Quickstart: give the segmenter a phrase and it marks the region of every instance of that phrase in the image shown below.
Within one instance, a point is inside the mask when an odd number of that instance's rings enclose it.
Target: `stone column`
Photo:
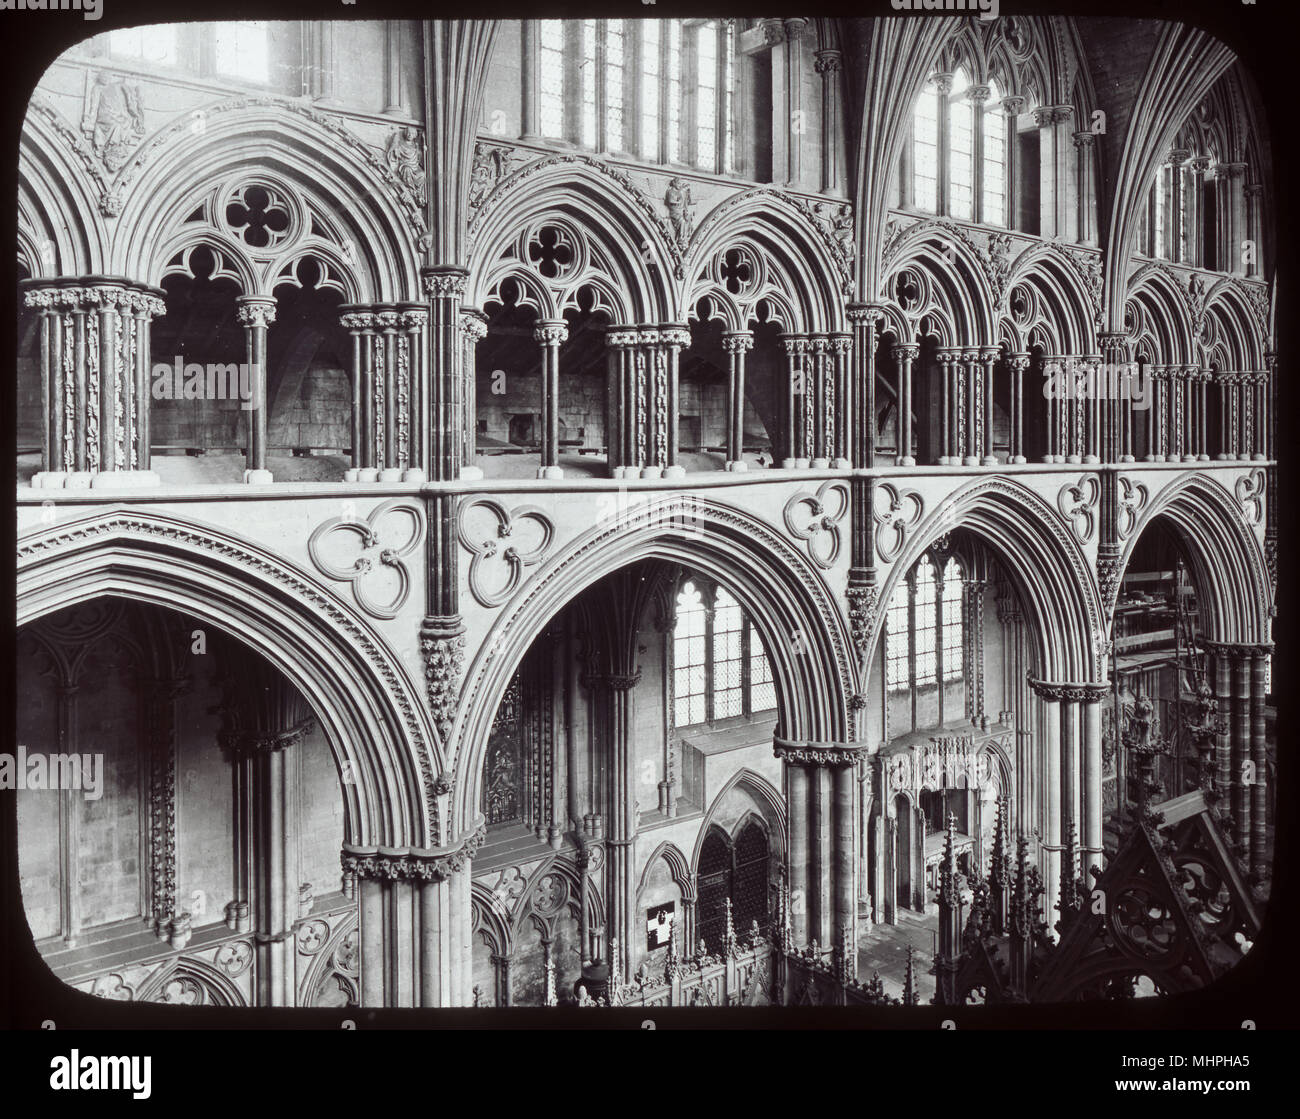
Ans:
[[[729,471],[744,471],[748,468],[743,457],[743,439],[745,388],[745,355],[753,346],[753,335],[750,331],[724,332],[722,340],[724,352],[728,355],[728,402],[725,469]]]
[[[1220,163],[1217,168],[1225,176],[1228,198],[1227,203],[1229,260],[1221,263],[1221,270],[1236,275],[1243,275],[1245,271],[1243,256],[1243,243],[1249,236],[1247,221],[1247,205],[1242,183],[1249,164],[1241,162]],[[1254,248],[1258,255],[1259,249],[1258,242]]]
[[[462,334],[461,306],[466,290],[468,275],[462,268],[447,266],[421,269],[421,279],[428,312],[428,367],[420,397],[428,402],[429,439],[426,462],[411,462],[412,469],[427,470],[429,479],[443,481],[456,479],[464,462],[461,458],[462,438],[457,428],[463,406],[462,396],[464,340]]]
[[[399,452],[405,467],[401,480],[419,483],[427,477],[426,464],[432,439],[426,365],[424,338],[429,316],[424,308],[415,304],[400,304],[398,308],[399,324],[403,332],[398,338],[398,356]],[[464,380],[457,365],[449,417],[450,426],[444,447],[453,459],[458,473],[461,464],[464,442],[458,427],[465,413],[463,398]],[[455,343],[459,349],[459,331]]]
[[[340,324],[350,332],[351,344],[350,382],[352,393],[351,435],[352,445],[352,468],[345,473],[344,481],[375,481],[377,477],[371,437],[374,422],[371,416],[374,334],[374,315],[370,310],[346,304],[340,316]]]
[[[1078,242],[1094,246],[1097,238],[1093,161],[1095,136],[1090,130],[1072,132],[1072,138],[1076,156],[1077,182]]]
[[[1082,802],[1082,821],[1080,855],[1081,876],[1086,887],[1091,887],[1092,879],[1088,871],[1093,864],[1104,869],[1102,785],[1102,744],[1100,706],[1106,695],[1106,685],[1099,684],[1085,689],[1081,703],[1083,740],[1081,796]]]
[[[252,391],[251,408],[248,412],[248,440],[246,466],[244,481],[250,484],[270,484],[274,478],[266,466],[267,444],[267,414],[268,410],[266,357],[267,333],[276,316],[276,301],[270,297],[241,296],[237,300],[236,321],[245,328],[246,362],[249,369]]]
[[[1254,416],[1252,445],[1253,451],[1253,459],[1257,461],[1266,461],[1269,456],[1268,445],[1268,394],[1269,374],[1266,370],[1252,374],[1251,392],[1254,400]]]
[[[785,454],[781,464],[784,469],[805,469],[810,466],[813,455],[812,440],[815,428],[815,403],[816,391],[810,369],[811,340],[801,335],[786,335],[781,340],[786,359],[785,440]]]
[[[1040,700],[1040,726],[1042,730],[1042,743],[1040,747],[1040,790],[1041,818],[1040,849],[1046,857],[1041,868],[1044,887],[1044,911],[1050,929],[1055,922],[1055,909],[1059,896],[1062,836],[1063,832],[1061,791],[1062,715],[1059,694],[1051,685],[1029,678],[1030,686]]]
[[[477,451],[477,386],[475,357],[478,343],[487,336],[487,318],[482,312],[475,309],[462,309],[460,327],[462,350],[461,369],[463,419],[463,438],[460,449],[460,478],[470,480],[479,480],[482,476],[482,470],[476,465]]]
[[[954,371],[959,365],[961,350],[949,348],[942,348],[935,352],[941,367],[941,444],[942,452],[938,459],[938,465],[960,465],[961,455],[955,452],[956,433],[959,427],[956,421],[957,394],[954,379]]]
[[[607,674],[601,680],[607,690],[608,713],[606,753],[609,767],[609,823],[606,853],[607,938],[616,937],[625,944],[632,929],[635,887],[634,844],[639,824],[634,808],[633,791],[630,781],[632,766],[632,729],[635,725],[634,706],[634,689],[641,679],[639,673]]]
[[[692,344],[688,326],[670,323],[659,326],[659,346],[656,351],[655,442],[655,463],[664,478],[682,478],[686,470],[679,463],[679,372],[680,354]]]
[[[979,411],[977,407],[979,382],[982,373],[980,351],[972,348],[961,351],[961,363],[958,367],[962,391],[961,400],[965,410],[958,413],[959,431],[961,422],[965,423],[964,438],[959,440],[963,453],[962,465],[979,465],[980,433]]]
[[[482,840],[483,827],[445,848],[398,851],[345,845],[342,859],[345,872],[353,874],[359,882],[362,1005],[373,1007],[464,1007],[472,1004],[470,859]]]
[[[802,119],[803,61],[802,36],[808,22],[806,17],[782,19],[786,41],[784,50],[785,64],[786,121],[785,130],[788,136],[787,147],[787,186],[799,187],[801,179],[801,152],[805,130],[796,130],[794,122]]]
[[[855,793],[862,750],[854,744],[796,743],[777,738],[774,744],[776,756],[785,761],[789,846],[787,877],[790,886],[794,937],[797,946],[815,939],[823,948],[839,944],[848,950],[850,959],[856,960],[857,912],[857,852],[858,840]],[[806,899],[801,907],[796,899],[799,895]]]
[[[1012,432],[1011,437],[1012,445],[1011,464],[1023,464],[1027,462],[1024,450],[1023,427],[1024,406],[1023,377],[1030,364],[1030,355],[1026,353],[1017,353],[1009,355],[1008,364],[1012,378],[1011,390],[1012,412]]]
[[[838,160],[838,140],[840,133],[839,115],[841,94],[840,90],[841,52],[833,49],[823,49],[815,53],[814,70],[822,77],[822,117],[821,122],[822,158],[821,191],[825,194],[836,194],[840,187]]]
[[[834,402],[834,427],[828,451],[831,460],[830,464],[834,469],[846,470],[851,468],[851,362],[853,338],[851,334],[837,333],[829,336],[828,343],[829,355],[827,359],[833,369],[830,391]]]
[[[1069,105],[1042,106],[1035,110],[1035,123],[1040,130],[1040,166],[1041,170],[1040,207],[1040,233],[1045,238],[1057,237],[1065,240],[1068,236],[1069,198],[1068,186],[1070,179],[1069,157],[1071,131],[1069,126],[1074,114],[1073,106]]]
[[[876,433],[875,362],[876,338],[876,324],[883,316],[878,308],[865,304],[851,304],[846,311],[853,333],[852,356],[852,373],[850,379],[850,404],[847,425],[851,436],[846,453],[853,467],[866,468],[874,465]]]
[[[1265,675],[1270,646],[1252,648],[1250,673],[1251,689],[1251,714],[1250,755],[1252,780],[1249,785],[1251,824],[1249,844],[1249,865],[1252,876],[1257,878],[1265,876],[1267,869],[1267,831],[1266,808],[1267,774],[1265,703],[1266,699]]]
[[[374,413],[380,425],[375,436],[379,482],[400,480],[399,434],[400,428],[397,358],[399,339],[400,317],[391,304],[376,305],[375,323],[377,330],[377,358],[374,384],[377,394]]]
[[[812,374],[815,390],[813,415],[815,428],[811,447],[812,467],[816,469],[827,469],[835,455],[836,395],[835,368],[832,360],[830,339],[825,335],[810,338]]]
[[[1251,252],[1245,252],[1242,245],[1228,244],[1229,251],[1244,263],[1244,275],[1250,278],[1259,278],[1262,273],[1262,247],[1260,235],[1263,188],[1261,182],[1245,185],[1243,191],[1246,213],[1246,239],[1253,243]]]
[[[165,386],[173,397],[179,394],[181,378],[179,359],[173,375],[155,377],[150,360],[150,322],[166,312],[161,290],[132,282],[96,276],[59,281],[32,281],[23,285],[24,304],[40,315],[40,361],[43,406],[42,469],[31,480],[35,488],[90,488],[160,485],[160,478],[150,470],[150,401],[156,385]]]
[[[994,366],[1000,355],[1000,350],[996,347],[983,347],[980,351],[980,356],[984,366],[983,395],[984,414],[983,421],[983,456],[982,465],[997,466],[998,462],[993,449],[993,426]]]
[[[893,354],[897,363],[897,390],[898,398],[897,421],[897,464],[901,466],[913,466],[917,463],[911,453],[912,448],[911,397],[912,365],[919,353],[919,346],[914,343],[893,345]]]
[[[1249,781],[1252,746],[1251,735],[1252,709],[1251,674],[1252,650],[1246,646],[1230,646],[1233,685],[1230,721],[1232,764],[1231,802],[1235,828],[1235,839],[1241,852],[1248,857],[1250,847],[1252,826],[1251,815],[1252,801]]]
[[[568,339],[568,326],[563,320],[543,320],[534,328],[533,339],[542,347],[541,436],[541,454],[537,478],[558,479],[563,478],[563,471],[559,464],[559,414],[560,404],[559,347]]]
[[[633,425],[636,412],[636,384],[635,353],[640,333],[632,326],[617,326],[609,329],[605,335],[608,366],[606,386],[606,438],[608,449],[608,461],[612,478],[639,477],[640,470],[635,458],[635,442],[633,436]]]

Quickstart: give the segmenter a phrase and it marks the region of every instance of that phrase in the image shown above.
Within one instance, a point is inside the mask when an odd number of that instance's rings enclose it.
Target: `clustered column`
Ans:
[[[789,844],[787,879],[789,890],[791,928],[796,946],[816,941],[823,948],[838,945],[846,949],[849,960],[856,959],[857,928],[856,817],[861,749],[853,745],[794,743],[776,739],[775,754],[785,762]]]
[[[40,316],[40,363],[42,386],[42,470],[32,478],[34,488],[72,488],[159,484],[158,476],[150,472],[149,402],[151,397],[150,322],[166,312],[161,290],[133,282],[100,277],[89,277],[24,286],[24,303]]]
[[[875,375],[876,325],[884,315],[878,308],[865,304],[851,304],[847,310],[847,317],[852,329],[850,395],[842,399],[852,401],[847,410],[846,426],[849,432],[849,443],[845,451],[853,467],[874,466],[876,428]]]
[[[542,347],[541,428],[541,452],[537,478],[558,479],[563,477],[563,471],[559,464],[559,348],[568,338],[568,326],[563,320],[544,320],[534,328],[533,339]]]
[[[609,360],[606,423],[612,477],[644,478],[679,477],[685,473],[677,462],[678,448],[676,421],[678,402],[678,374],[680,351],[691,343],[688,328],[668,323],[661,327],[618,326],[607,331],[606,343]]]
[[[345,844],[342,859],[344,873],[355,878],[359,887],[362,1005],[368,1007],[454,1007],[472,1005],[472,909],[470,897],[471,870],[470,862],[485,833],[480,829],[446,848],[400,852]]]
[[[1027,353],[1015,353],[1008,356],[1007,363],[1011,378],[1011,401],[1012,405],[1011,426],[1011,450],[1010,463],[1015,464],[1023,464],[1027,461],[1024,451],[1023,425],[1024,411],[1023,377],[1030,365],[1031,356]]]
[[[460,321],[462,351],[461,362],[462,401],[463,407],[462,426],[463,438],[460,449],[460,476],[465,479],[474,480],[482,477],[482,470],[476,466],[477,448],[477,410],[476,357],[477,345],[487,334],[487,317],[478,309],[463,309]]]
[[[352,441],[352,467],[344,473],[344,481],[420,481],[426,477],[422,464],[432,453],[449,459],[459,448],[450,447],[451,440],[460,438],[449,425],[442,432],[424,404],[428,396],[429,379],[425,369],[425,337],[430,313],[416,303],[345,306],[339,320],[351,335]],[[460,416],[459,393],[452,390],[446,405],[448,419]]]

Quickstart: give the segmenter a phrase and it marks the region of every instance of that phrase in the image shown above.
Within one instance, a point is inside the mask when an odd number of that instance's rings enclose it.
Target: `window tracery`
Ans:
[[[772,672],[760,636],[736,599],[726,590],[694,574],[683,582],[677,598],[671,648],[673,726],[681,728],[760,714],[775,709],[776,697]]]

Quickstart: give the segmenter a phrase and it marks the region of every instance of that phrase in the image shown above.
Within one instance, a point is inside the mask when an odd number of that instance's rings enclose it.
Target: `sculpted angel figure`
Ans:
[[[145,128],[138,85],[104,72],[100,72],[92,89],[82,128],[90,135],[94,149],[110,172],[115,173],[126,163],[137,141],[144,135]]]
[[[668,219],[678,241],[684,242],[690,239],[690,225],[693,214],[693,200],[689,186],[684,184],[680,178],[674,177],[670,181],[663,201],[668,212]]]
[[[394,133],[387,148],[387,157],[389,165],[398,177],[420,200],[424,201],[425,170],[422,147],[417,130],[408,126]]]

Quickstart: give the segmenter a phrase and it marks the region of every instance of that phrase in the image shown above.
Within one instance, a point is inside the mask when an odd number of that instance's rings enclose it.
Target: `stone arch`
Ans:
[[[695,900],[695,879],[693,870],[698,858],[698,850],[695,858],[689,861],[679,847],[670,841],[664,841],[659,844],[646,862],[645,866],[636,888],[636,898],[640,900],[649,884],[650,876],[656,864],[661,860],[665,863],[672,881],[680,891],[684,902]]]
[[[883,604],[889,602],[897,584],[936,540],[960,527],[973,532],[996,555],[1015,582],[1028,610],[1033,611],[1037,670],[1042,678],[1065,682],[1091,682],[1100,678],[1099,644],[1105,637],[1096,578],[1081,546],[1046,500],[1025,486],[1008,478],[979,479],[951,494],[919,524],[906,541],[878,594],[881,607],[873,618],[867,663],[872,663],[884,624]]]
[[[1158,352],[1150,356],[1155,364],[1189,363],[1197,356],[1192,353],[1193,325],[1188,314],[1184,297],[1171,273],[1163,265],[1151,264],[1136,273],[1129,286],[1128,302],[1138,309],[1137,321],[1158,347]]]
[[[118,184],[126,191],[121,217],[116,223],[112,251],[115,270],[157,286],[170,259],[186,244],[188,219],[216,189],[242,177],[274,183],[311,216],[298,243],[323,258],[349,282],[348,301],[389,302],[420,298],[418,241],[426,232],[421,204],[362,141],[341,125],[291,104],[236,100],[204,107],[202,131],[194,135],[192,113],[173,122],[146,143],[145,153],[159,152]],[[283,261],[259,278],[266,291],[244,294],[270,294]],[[193,222],[195,234],[209,226]]]
[[[357,614],[282,561],[211,525],[200,526],[161,514],[108,509],[24,538],[19,545],[17,569],[17,622],[19,626],[72,604],[112,594],[182,611],[227,631],[266,657],[300,690],[323,729],[338,767],[345,810],[346,845],[360,852],[436,848],[448,842],[435,785],[443,766],[441,748],[421,697],[412,691],[405,672],[383,642]]]
[[[699,279],[713,259],[737,243],[744,243],[765,254],[793,320],[784,329],[799,333],[845,332],[846,328],[842,293],[846,292],[843,256],[828,243],[829,236],[817,226],[806,205],[802,207],[785,195],[770,188],[757,188],[728,198],[707,214],[693,233],[687,250],[686,275],[688,282],[683,301],[688,312],[704,292]],[[744,323],[727,327],[734,330],[747,329]],[[838,291],[833,281],[837,275],[842,280]],[[847,277],[851,288],[851,271]]]
[[[844,620],[828,589],[809,561],[778,532],[745,512],[694,495],[680,494],[643,504],[594,526],[548,560],[502,608],[467,671],[460,712],[452,736],[457,745],[454,819],[467,826],[476,816],[487,741],[492,720],[511,677],[536,637],[565,604],[610,572],[642,559],[659,558],[697,569],[726,586],[757,627],[771,661],[778,694],[778,722],[783,737],[803,741],[846,741],[849,735],[848,696],[856,690],[857,673]]]
[[[1018,285],[1030,286],[1036,299],[1037,318],[1049,326],[1055,334],[1056,349],[1048,352],[1064,355],[1086,355],[1098,353],[1091,297],[1074,267],[1066,262],[1060,253],[1044,245],[1035,245],[1015,260],[1002,290],[1002,305],[999,309],[1000,328],[1012,335],[1015,351],[1028,351],[1037,341],[1031,334],[1036,323],[1023,321],[1011,311],[1011,294]]]
[[[1264,369],[1264,341],[1256,319],[1238,287],[1226,276],[1211,287],[1205,298],[1205,317],[1214,324],[1213,333],[1222,344],[1230,365],[1219,367],[1236,371]],[[1211,363],[1212,358],[1207,346],[1198,355],[1203,366]],[[1212,339],[1197,339],[1204,342]]]
[[[1203,635],[1216,641],[1255,644],[1269,642],[1272,592],[1262,547],[1244,520],[1242,505],[1216,480],[1189,471],[1163,490],[1137,522],[1122,554],[1119,570],[1121,578],[1139,538],[1158,518],[1170,524],[1183,547],[1197,593],[1198,603],[1204,603],[1206,623]],[[1255,477],[1265,485],[1265,471],[1257,468],[1239,478]],[[1264,495],[1262,485],[1255,498],[1263,509]]]
[[[698,867],[701,850],[709,828],[714,825],[719,806],[731,791],[738,789],[747,793],[761,809],[760,821],[770,840],[769,857],[779,865],[783,865],[788,845],[786,810],[783,797],[766,778],[747,767],[736,772],[714,798],[699,828],[689,865],[689,870],[693,880]],[[728,834],[734,838],[745,821],[756,813],[750,812],[742,816],[737,825]]]
[[[585,157],[565,155],[531,162],[507,177],[477,211],[470,225],[469,267],[470,278],[465,300],[466,306],[481,306],[506,273],[499,263],[521,231],[544,221],[549,214],[569,223],[605,257],[612,281],[611,294],[618,293],[627,304],[619,309],[629,324],[679,322],[680,309],[671,280],[680,270],[680,252],[653,204],[624,174]],[[558,317],[563,308],[554,308],[541,317]]]
[[[471,898],[473,915],[472,930],[474,935],[481,933],[490,941],[493,954],[507,957],[514,951],[513,926],[509,916],[495,894],[483,883],[476,881],[471,884]]]
[[[942,346],[992,345],[996,338],[994,296],[978,249],[968,242],[969,234],[951,223],[931,220],[912,225],[889,247],[890,261],[881,289],[882,299],[898,302],[917,334],[936,334]],[[915,306],[906,306],[893,289],[897,279],[908,270],[921,273],[924,283]],[[947,327],[947,335],[935,326]]]
[[[98,215],[109,188],[78,130],[38,94],[32,98],[20,137],[18,165],[18,207],[20,239],[29,241],[29,273],[35,279],[108,273],[107,233]],[[80,162],[72,158],[69,148],[84,153]]]
[[[183,957],[163,966],[143,984],[136,997],[137,1002],[157,1002],[157,997],[172,981],[188,979],[201,988],[204,994],[204,1003],[232,1007],[242,1007],[247,1005],[245,998],[234,983],[218,969],[200,960]]]

